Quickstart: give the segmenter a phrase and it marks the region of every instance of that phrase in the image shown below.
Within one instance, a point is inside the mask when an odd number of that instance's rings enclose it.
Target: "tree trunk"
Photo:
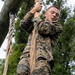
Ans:
[[[23,1],[24,0],[5,0],[5,2],[2,9],[0,13],[0,47],[5,38],[7,34],[9,26],[9,15],[10,11],[12,13],[17,13],[18,10],[20,6]]]

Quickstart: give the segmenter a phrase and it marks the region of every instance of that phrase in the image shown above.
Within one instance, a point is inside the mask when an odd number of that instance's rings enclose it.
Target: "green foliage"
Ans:
[[[74,65],[71,65],[74,60],[75,62],[75,58],[73,57],[75,57],[74,53],[75,55],[75,50],[74,45],[75,41],[73,41],[75,36],[74,32],[75,34],[75,24],[73,18],[74,17],[70,17],[70,19],[69,17],[63,27],[63,33],[62,33],[60,38],[59,41],[58,45],[55,49],[54,52],[55,50],[54,54],[55,60],[55,66],[53,71],[55,75],[56,74],[59,72],[59,75],[63,74],[64,75],[72,75],[71,71],[72,67],[74,68]],[[60,70],[61,68],[61,72]],[[74,69],[72,70],[74,71]]]
[[[2,75],[4,66],[4,59],[0,59],[0,75]]]
[[[65,6],[61,3],[60,7],[61,13],[60,20],[58,21],[62,24],[63,28],[63,31],[58,42],[58,45],[55,47],[54,52],[55,65],[53,71],[53,75],[72,75],[72,73],[71,69],[74,71],[75,70],[71,68],[74,67],[74,65],[71,65],[74,60],[75,62],[74,56],[75,52],[73,50],[74,45],[74,41],[73,41],[75,36],[74,32],[75,34],[75,21],[72,16],[69,16],[69,18],[67,18],[69,13],[70,13],[70,11],[69,7],[63,7]],[[59,7],[60,2],[58,3],[53,3]],[[64,8],[61,8],[62,7]]]
[[[15,33],[15,37],[16,35],[15,40],[17,41],[14,41],[18,44],[25,43],[23,44],[27,43],[27,39],[28,33],[22,30],[19,25],[20,25],[20,19],[18,19],[15,24],[15,30],[16,28]],[[17,39],[17,37],[18,37],[18,38]]]
[[[30,9],[33,3],[33,1],[30,1],[31,4],[29,4],[25,2],[24,1],[17,15],[17,17],[14,28],[15,30],[14,34],[15,42],[13,45],[13,48],[11,49],[13,49],[9,59],[8,70],[7,75],[16,75],[16,71],[17,65],[20,59],[20,55],[21,55],[24,49],[27,42],[27,39],[29,34],[21,29],[20,26],[20,21],[24,16]],[[28,2],[29,0],[26,1]]]
[[[9,74],[13,75],[16,75],[16,71],[17,65],[20,59],[20,56],[23,50],[24,50],[25,44],[14,44],[13,47],[12,53],[9,59],[9,66],[7,75],[11,75]],[[13,69],[13,70],[12,71],[12,69]]]

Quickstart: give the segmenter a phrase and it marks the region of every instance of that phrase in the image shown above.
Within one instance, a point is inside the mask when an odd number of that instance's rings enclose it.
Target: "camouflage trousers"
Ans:
[[[38,58],[36,62],[36,65],[34,70],[32,74],[33,75],[51,75],[51,69],[50,65],[47,61],[47,60],[42,58]],[[22,57],[17,67],[17,75],[30,75],[30,65],[29,62],[30,64],[29,59],[29,55],[28,57],[26,56],[27,57]]]

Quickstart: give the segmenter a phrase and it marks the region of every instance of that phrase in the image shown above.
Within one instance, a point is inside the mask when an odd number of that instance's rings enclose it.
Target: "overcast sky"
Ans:
[[[4,51],[4,50],[6,47],[5,48],[6,44],[6,39],[5,42],[1,47],[0,50],[0,58],[5,58],[6,54]],[[0,0],[0,12],[2,8],[2,7],[4,3],[4,2]]]
[[[0,49],[0,58],[5,58],[6,54],[4,51],[6,49],[7,45],[7,40],[5,40]],[[75,0],[67,0],[68,2],[69,7],[70,5],[74,6],[75,2]],[[4,2],[0,0],[0,12],[2,8],[2,7],[4,3]]]

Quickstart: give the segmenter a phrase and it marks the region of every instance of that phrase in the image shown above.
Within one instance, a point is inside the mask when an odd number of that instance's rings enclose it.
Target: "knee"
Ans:
[[[29,68],[26,66],[22,64],[19,64],[17,67],[17,75],[29,75]]]
[[[30,67],[27,59],[26,58],[22,58],[19,62],[19,63],[17,67],[17,75],[29,75]]]
[[[32,74],[33,75],[51,75],[51,68],[47,61],[43,60],[39,60],[36,65],[35,69]]]
[[[48,68],[48,67],[43,66],[39,68],[34,70],[32,74],[33,75],[51,75],[51,72]]]

